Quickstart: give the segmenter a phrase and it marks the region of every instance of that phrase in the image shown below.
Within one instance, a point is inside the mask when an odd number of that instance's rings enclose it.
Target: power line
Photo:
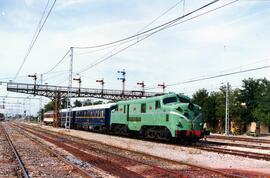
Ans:
[[[168,24],[168,25],[161,28],[151,33],[146,35],[142,38],[141,38],[135,42],[121,49],[113,54],[110,52],[106,54],[102,57],[97,60],[95,61],[98,61],[93,64],[92,64],[79,72],[77,73],[82,73],[105,61],[118,54],[131,47],[155,34],[165,29],[175,26],[174,24]],[[177,25],[188,21],[199,17],[207,14],[211,12],[215,11],[238,1],[240,0],[236,0],[234,1],[233,1],[218,7],[210,10],[206,12],[200,14],[185,20],[178,23],[177,24]],[[201,7],[195,10],[188,13],[189,14],[191,14],[198,11],[200,9],[202,9],[202,7],[206,7],[218,1],[213,1],[214,2],[209,3],[208,4]],[[187,17],[187,14],[183,16],[181,16],[182,18]],[[109,56],[105,57],[106,55],[110,55]],[[178,20],[180,18],[179,16]]]
[[[36,36],[40,27],[41,27],[41,24],[44,17],[49,4],[50,0],[47,0],[47,2],[43,12],[42,11],[42,15],[40,19],[38,24],[34,33],[30,44],[32,44],[33,43]],[[30,46],[29,47],[30,49]]]
[[[19,74],[29,55],[38,37],[46,22],[56,2],[56,0],[54,0],[54,1],[45,18],[41,26],[40,25],[39,23],[38,26],[40,26],[38,32],[37,32],[35,37],[32,41],[31,39],[31,42],[27,51],[25,57],[24,57],[22,62],[13,80],[17,80],[16,79]],[[46,11],[47,6],[47,4],[45,9]],[[43,14],[42,17],[41,19],[43,19]]]
[[[82,49],[97,48],[106,46],[110,45],[124,41],[134,38],[135,38],[142,35],[150,32],[161,28],[166,26],[170,24],[172,24],[182,19],[199,11],[221,0],[215,0],[201,7],[186,14],[182,16],[176,18],[172,20],[157,26],[150,29],[136,34],[122,39],[107,43],[99,45],[82,47],[73,47],[77,49]]]
[[[263,69],[270,68],[270,65],[266,66],[265,66],[249,69],[240,71],[227,73],[226,74],[222,74],[208,77],[206,77],[198,79],[191,80],[183,82],[176,83],[174,84],[170,84],[166,86],[174,86],[176,85],[190,83],[200,81],[212,79],[226,76],[234,75],[236,74],[249,72]]]
[[[239,71],[233,72],[222,74],[206,77],[199,78],[197,79],[189,80],[181,82],[173,83],[175,84],[169,84],[165,86],[168,87],[184,84],[196,82],[201,81],[217,78],[233,75],[243,73],[259,70],[263,69],[270,68],[270,65],[265,65],[267,66],[258,67],[250,69],[243,70]],[[147,90],[157,89],[159,87],[154,87],[150,88],[145,89]]]
[[[144,26],[142,28],[137,31],[137,35],[140,31],[142,31],[146,28],[151,25],[159,19],[165,15],[179,5],[183,0],[182,0],[180,1],[179,1],[175,4],[169,8],[160,15],[153,20],[151,22]],[[111,45],[101,49],[91,50],[93,51],[87,52],[78,53],[75,55],[82,55],[91,54],[96,52],[105,50],[113,47],[120,46],[123,44],[130,42],[137,39],[133,38],[132,39],[126,40],[119,44],[117,44]]]
[[[43,73],[44,75],[49,73],[55,69],[66,57],[69,53],[70,52],[70,48],[60,60],[59,60],[57,64],[52,67],[52,68],[47,71],[48,72]]]

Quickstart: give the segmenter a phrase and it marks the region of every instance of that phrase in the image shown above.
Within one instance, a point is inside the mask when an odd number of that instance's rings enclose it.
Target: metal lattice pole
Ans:
[[[73,47],[70,47],[70,60],[69,77],[69,82],[67,96],[67,110],[66,115],[65,130],[66,128],[69,132],[70,126],[70,122],[72,114],[71,99],[71,93],[72,83],[73,77],[72,79],[73,73]]]
[[[226,91],[226,106],[225,121],[225,134],[228,135],[230,134],[230,126],[229,111],[229,89],[230,85],[229,87],[229,82],[227,82]]]
[[[42,107],[43,103],[42,104],[43,100],[42,102],[42,96],[40,96],[40,117],[38,122],[41,122],[43,116],[41,115],[43,115],[43,111]],[[43,74],[41,74],[40,77],[40,83],[42,86],[43,82]]]

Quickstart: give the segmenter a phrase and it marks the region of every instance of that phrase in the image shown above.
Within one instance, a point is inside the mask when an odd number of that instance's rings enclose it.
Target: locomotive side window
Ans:
[[[146,111],[146,103],[142,103],[141,106],[141,113],[145,113]]]
[[[126,113],[126,105],[124,105],[124,109],[123,113]]]
[[[160,105],[160,101],[155,101],[155,108],[156,110],[160,108],[161,106]]]
[[[163,104],[167,104],[177,102],[177,98],[175,97],[167,97],[169,98],[164,98],[163,100]]]

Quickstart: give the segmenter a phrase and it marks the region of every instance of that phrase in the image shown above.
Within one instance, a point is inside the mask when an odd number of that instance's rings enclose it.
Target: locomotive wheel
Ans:
[[[166,141],[170,141],[171,137],[170,131],[166,128],[164,128],[158,131],[157,132],[156,137],[157,135],[157,139]]]
[[[118,134],[120,134],[120,129],[119,125],[113,125],[112,127],[113,133]]]
[[[146,128],[145,134],[145,138],[154,139],[155,139],[156,135],[155,130],[152,128]]]

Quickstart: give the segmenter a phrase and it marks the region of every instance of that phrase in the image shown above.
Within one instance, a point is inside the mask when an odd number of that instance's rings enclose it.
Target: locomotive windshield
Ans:
[[[163,100],[163,104],[166,104],[173,103],[177,102],[177,98],[175,97],[167,97],[169,98],[164,98]]]
[[[191,101],[187,98],[183,97],[179,95],[176,96],[178,97],[180,102],[183,103],[191,103]]]

